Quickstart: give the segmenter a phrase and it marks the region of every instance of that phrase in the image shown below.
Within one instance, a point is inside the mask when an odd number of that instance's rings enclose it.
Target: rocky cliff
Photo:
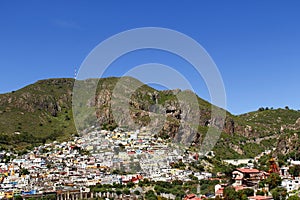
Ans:
[[[218,115],[211,119],[211,108],[221,111],[223,110],[196,96],[197,105],[190,100],[195,96],[189,91],[173,90],[159,91],[145,85],[137,80],[127,77],[121,85],[117,87],[121,79],[112,77],[98,80],[94,79],[82,81],[86,87],[97,87],[96,94],[91,98],[85,99],[87,90],[81,90],[77,97],[83,99],[77,106],[87,108],[85,112],[77,113],[72,113],[72,104],[74,79],[54,79],[42,80],[16,91],[0,95],[0,145],[4,147],[33,145],[55,139],[64,138],[77,133],[73,119],[73,114],[77,114],[80,123],[76,128],[83,129],[92,125],[103,128],[112,129],[119,125],[134,128],[149,126],[156,130],[160,136],[167,138],[189,138],[189,141],[198,142],[203,139],[208,127],[220,128],[223,122],[222,117]],[[230,148],[242,143],[247,144],[243,140],[259,138],[275,134],[279,135],[288,130],[298,130],[300,126],[300,120],[296,121],[300,116],[298,111],[280,109],[278,110],[258,111],[238,116],[233,115],[226,111],[226,117],[222,132],[232,138],[220,141],[231,143]],[[128,86],[136,83],[138,87],[133,92]],[[177,97],[191,101],[186,105]],[[245,150],[236,149],[239,155],[245,154]],[[186,135],[179,135],[181,129],[185,129]],[[112,99],[122,99],[122,102],[112,101]],[[233,144],[232,141],[237,139],[241,140]],[[115,90],[119,87],[120,91]]]

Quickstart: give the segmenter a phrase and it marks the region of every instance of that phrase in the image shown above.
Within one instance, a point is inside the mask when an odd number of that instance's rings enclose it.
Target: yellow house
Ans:
[[[95,165],[87,165],[87,167],[85,168],[92,169],[96,169],[98,167]]]
[[[0,199],[3,199],[5,195],[4,191],[0,191]]]
[[[13,198],[14,193],[11,191],[6,191],[8,192],[4,192],[4,198],[7,199]]]

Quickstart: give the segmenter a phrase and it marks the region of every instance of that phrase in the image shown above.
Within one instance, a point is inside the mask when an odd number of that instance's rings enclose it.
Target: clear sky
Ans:
[[[300,1],[296,0],[286,1],[267,0],[243,1],[239,0],[217,1],[106,1],[19,1],[1,0],[0,5],[0,62],[1,72],[0,93],[10,92],[41,79],[57,77],[73,77],[75,66],[80,66],[84,59],[95,46],[110,36],[129,29],[149,26],[170,28],[182,32],[198,41],[207,51],[213,59],[221,72],[227,93],[227,109],[234,114],[238,114],[256,110],[261,106],[274,108],[288,106],[295,109],[300,109],[300,94],[299,90],[300,82]],[[147,51],[126,56],[115,62],[111,71],[111,75],[117,75],[123,70],[122,66],[133,67],[138,64],[153,62],[171,65],[181,65],[183,71],[188,68],[187,64],[163,52]],[[203,85],[199,79],[199,86],[196,90],[199,96],[209,100],[209,96]]]

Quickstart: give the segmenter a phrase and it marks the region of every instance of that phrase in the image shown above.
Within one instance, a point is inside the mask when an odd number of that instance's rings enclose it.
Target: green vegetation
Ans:
[[[291,166],[289,169],[289,173],[294,177],[298,177],[300,174],[300,166],[298,165],[293,165],[295,166]]]
[[[287,192],[285,188],[278,187],[272,190],[271,191],[272,196],[274,200],[285,200],[287,196]]]
[[[202,194],[214,194],[215,191],[214,190],[215,185],[219,184],[219,181],[217,180],[200,180],[200,189]]]
[[[157,200],[157,196],[156,196],[154,191],[152,190],[150,190],[146,192],[145,197],[147,200]]]
[[[266,182],[269,186],[269,190],[271,190],[279,186],[280,186],[282,181],[280,176],[276,173],[271,173],[269,177],[265,180],[265,184]]]
[[[116,184],[111,185],[109,184],[98,184],[95,186],[91,187],[91,190],[95,192],[113,192],[115,191],[118,195],[119,193],[119,195],[123,193],[123,194],[127,194],[126,195],[130,193],[130,192],[129,188],[130,189],[134,187],[134,184],[126,184],[128,185]]]
[[[179,169],[184,170],[186,166],[182,161],[177,162],[170,165],[172,166],[170,167],[175,168]]]
[[[232,187],[226,187],[224,190],[224,199],[227,200],[234,200],[238,199],[241,200],[245,200],[249,199],[247,197],[255,195],[254,194],[254,190],[252,189],[245,189],[237,191]]]
[[[20,175],[26,175],[30,174],[28,170],[23,168],[22,168],[20,172]]]
[[[224,173],[227,178],[230,178],[231,177],[231,173],[236,167],[230,164],[225,163],[220,160],[221,159],[215,158],[204,157],[203,159],[213,165],[214,167],[211,172],[214,174],[218,174],[216,173],[220,172]]]
[[[259,166],[258,169],[264,171],[268,171],[270,168],[270,164],[269,160],[273,157],[271,156],[273,155],[267,154],[265,155],[264,155],[261,157],[260,158],[258,161]]]
[[[288,197],[288,199],[286,200],[300,200],[300,198],[296,195],[295,195]]]
[[[87,95],[88,88],[97,87],[96,93],[97,95],[95,99],[88,99],[86,103],[79,102],[78,108],[83,108],[80,113],[72,113],[72,95],[74,83],[74,79],[63,78],[42,80],[27,86],[17,91],[0,95],[0,147],[3,149],[12,149],[18,152],[24,152],[31,149],[35,146],[55,140],[66,140],[72,135],[78,135],[75,126],[72,114],[76,114],[77,128],[81,130],[92,125],[100,126],[101,128],[112,130],[116,128],[117,124],[112,117],[111,104],[111,95],[116,86],[119,82],[121,78],[111,77],[112,78],[94,79],[90,79],[77,82],[77,87],[81,86],[85,83],[85,88],[80,89],[76,97],[80,100],[84,100]],[[218,159],[243,158],[253,157],[266,149],[270,149],[276,146],[277,140],[276,136],[280,133],[282,138],[296,132],[292,129],[286,129],[282,134],[281,130],[282,126],[287,127],[293,127],[297,119],[300,118],[300,112],[287,108],[281,109],[265,108],[261,108],[257,111],[237,116],[232,115],[227,111],[226,125],[219,140],[213,149]],[[130,92],[126,85],[134,84],[140,86],[130,96],[130,116],[125,116],[133,118],[137,127],[149,125],[150,119],[149,112],[157,112],[156,108],[157,104],[162,107],[171,106],[176,107],[177,111],[181,109],[177,97],[183,98],[187,98],[190,91],[170,90],[162,91],[158,91],[130,77],[126,77],[122,79],[124,86],[123,92]],[[198,124],[189,124],[193,127],[198,127],[199,139],[198,143],[202,142],[208,129],[212,105],[208,102],[198,97],[198,104],[201,117]],[[157,135],[165,139],[172,138],[180,126],[180,117],[170,111],[164,129],[160,131]],[[300,155],[297,149],[292,149],[289,154]],[[292,155],[286,155],[283,160],[287,161],[287,157]],[[190,114],[195,114],[191,108]],[[95,109],[93,101],[97,108],[95,113]],[[222,111],[218,107],[217,112]],[[120,107],[121,112],[124,108]]]
[[[262,136],[270,135],[280,133],[281,126],[284,125],[286,126],[290,125],[294,125],[297,119],[300,118],[300,112],[295,110],[287,109],[283,109],[279,108],[279,109],[267,109],[259,111],[252,112],[238,116],[243,122],[252,127]]]
[[[37,83],[30,85],[15,92],[0,95],[0,143],[3,148],[12,148],[15,150],[20,150],[26,148],[30,149],[32,147],[44,143],[51,140],[55,140],[59,139],[64,140],[74,133],[75,133],[75,127],[72,119],[71,104],[71,95],[73,83],[73,79],[50,79],[48,80],[38,81]]]
[[[160,181],[156,182],[147,180],[149,179],[143,179],[145,180],[138,182],[138,186],[143,188],[145,192],[143,196],[147,199],[157,199],[159,195],[163,193],[172,194],[176,196],[176,199],[182,199],[185,195],[187,190],[190,190],[191,193],[196,193],[197,191],[198,181],[194,180],[189,182],[183,183],[182,181],[176,180],[172,182],[164,182]],[[95,186],[91,187],[91,190],[95,192],[115,192],[118,194],[126,194],[126,195],[130,194],[130,189],[135,189],[136,185],[132,183],[128,183],[127,185],[118,184],[110,185],[103,184],[98,184]],[[133,192],[137,195],[142,195],[139,191],[136,190]],[[211,189],[210,188],[209,192],[213,192],[213,189]],[[211,186],[207,186],[209,187],[211,188]]]

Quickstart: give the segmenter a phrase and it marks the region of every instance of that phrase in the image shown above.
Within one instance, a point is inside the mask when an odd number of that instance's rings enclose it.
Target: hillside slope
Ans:
[[[35,83],[36,84],[29,85],[17,91],[10,93],[0,95],[0,142],[2,147],[11,146],[15,148],[34,145],[46,142],[46,140],[53,140],[59,137],[66,137],[75,132],[75,130],[71,108],[71,104],[73,81],[72,79],[51,79],[47,80],[42,80]]]
[[[72,94],[74,83],[74,79],[60,78],[62,79],[52,79],[42,80],[27,86],[17,91],[0,95],[0,146],[3,148],[12,148],[16,150],[20,150],[44,143],[48,140],[54,140],[58,139],[63,140],[77,133],[74,123],[72,109]],[[300,126],[295,125],[296,121],[300,118],[300,112],[291,110],[277,109],[279,110],[257,111],[238,116],[234,116],[228,112],[226,117],[225,124],[221,138],[214,149],[220,157],[225,158],[249,157],[257,154],[276,145],[277,138],[286,132],[297,131]],[[184,113],[174,94],[186,96],[189,91],[172,90],[162,91],[158,91],[146,85],[142,85],[132,94],[129,102],[130,106],[130,116],[125,116],[133,119],[136,127],[147,126],[150,122],[150,118],[157,106],[162,106],[164,109],[166,120],[162,128],[159,132],[160,136],[167,138],[169,137],[174,138],[180,127],[180,119],[187,115],[196,116],[198,113],[192,109],[186,109],[188,113]],[[113,78],[95,79],[84,80],[85,85],[95,86],[98,82],[97,88],[96,97],[87,101],[84,105],[85,107],[96,108],[95,117],[89,110],[77,117],[82,121],[77,128],[82,129],[86,128],[91,125],[101,126],[101,128],[112,129],[117,126],[112,115],[111,104],[112,92],[120,78],[111,77]],[[218,127],[219,121],[218,117],[211,119],[211,104],[201,98],[197,98],[200,113],[199,128],[193,135],[193,141],[200,143],[202,140],[209,126],[213,126]],[[128,77],[126,81],[133,82],[138,80]],[[84,89],[78,98],[84,97],[86,91]],[[127,118],[121,119],[125,124]],[[123,109],[121,105],[120,112]]]

